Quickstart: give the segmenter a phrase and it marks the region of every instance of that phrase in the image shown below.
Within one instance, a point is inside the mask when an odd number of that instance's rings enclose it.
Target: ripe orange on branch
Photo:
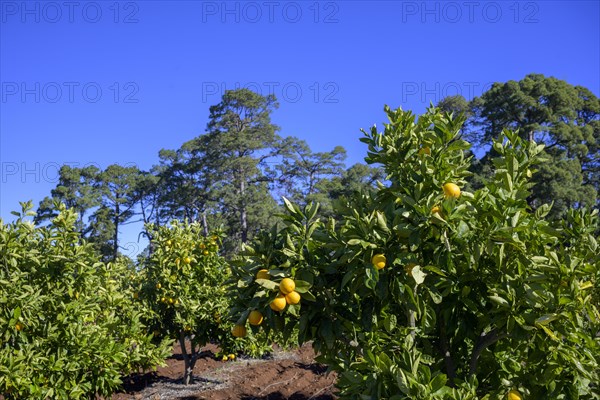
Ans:
[[[281,293],[286,294],[290,293],[295,290],[296,284],[295,286],[295,282],[291,279],[289,278],[285,278],[281,281],[280,285],[280,289]]]
[[[280,311],[284,310],[287,304],[286,298],[283,294],[279,294],[270,304],[270,308],[275,311]]]
[[[239,338],[245,337],[247,333],[246,327],[242,325],[235,325],[232,329],[232,333],[234,337]]]
[[[287,304],[294,305],[299,303],[301,298],[300,294],[298,292],[294,291],[291,292],[285,295],[285,297]]]
[[[263,321],[263,316],[261,312],[257,310],[252,310],[249,315],[248,320],[250,324],[256,326],[260,325]]]
[[[371,261],[373,265],[376,269],[380,270],[384,268],[386,264],[386,259],[385,255],[381,254],[377,254],[373,256]]]
[[[461,190],[460,189],[456,184],[450,182],[443,185],[443,189],[444,195],[447,198],[459,198],[461,194]]]
[[[258,271],[256,275],[256,279],[270,279],[270,275],[267,269],[262,269]]]
[[[508,394],[508,400],[522,400],[522,397],[519,391],[515,390],[511,390]]]

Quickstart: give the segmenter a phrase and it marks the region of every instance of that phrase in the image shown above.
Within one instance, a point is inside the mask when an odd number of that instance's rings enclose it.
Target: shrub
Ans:
[[[341,374],[338,383],[343,399],[432,399],[599,398],[600,324],[599,301],[600,260],[596,236],[598,224],[597,211],[571,210],[567,221],[554,224],[545,219],[551,207],[547,205],[532,211],[527,202],[531,187],[530,180],[543,148],[506,130],[493,144],[497,154],[493,178],[474,193],[462,191],[469,161],[464,155],[469,146],[458,134],[464,120],[431,108],[417,120],[409,111],[385,109],[389,119],[381,134],[374,126],[361,140],[368,145],[367,162],[384,165],[389,183],[375,192],[358,194],[352,201],[336,206],[342,221],[316,219],[317,207],[311,204],[303,210],[286,200],[285,227],[264,234],[246,250],[246,264],[234,270],[241,283],[234,311],[244,320],[252,309],[264,314],[263,328],[291,333],[297,327],[299,342],[312,340],[320,359]],[[280,295],[282,278],[293,279],[302,301],[276,312],[268,305]],[[255,277],[263,269],[261,279]]]
[[[19,218],[11,224],[0,223],[0,390],[5,398],[23,399],[69,398],[74,399],[91,397],[97,394],[109,397],[121,384],[121,376],[141,369],[148,369],[160,365],[168,354],[168,343],[152,344],[125,284],[127,264],[122,260],[107,264],[99,261],[99,257],[75,230],[76,214],[59,204],[60,213],[47,227],[36,227],[25,218],[32,215],[31,203],[23,204],[23,213],[15,213]]]

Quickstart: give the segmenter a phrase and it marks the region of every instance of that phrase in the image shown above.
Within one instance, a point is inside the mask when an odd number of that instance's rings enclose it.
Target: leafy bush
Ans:
[[[506,130],[493,144],[497,154],[493,178],[475,193],[461,192],[469,161],[464,155],[469,145],[458,136],[464,120],[431,108],[416,121],[412,113],[385,108],[389,121],[380,134],[374,126],[361,140],[368,145],[367,162],[384,165],[389,183],[376,192],[359,194],[350,202],[336,206],[342,221],[318,221],[316,205],[309,205],[303,210],[286,200],[285,227],[265,233],[246,250],[246,263],[233,270],[240,283],[234,310],[243,324],[253,309],[263,314],[262,329],[290,332],[297,328],[300,342],[311,340],[322,361],[341,374],[338,383],[343,398],[358,399],[542,399],[600,399],[600,315],[599,311],[600,253],[594,233],[598,227],[597,211],[571,210],[566,221],[553,225],[545,219],[551,207],[547,205],[532,211],[527,202],[531,187],[530,180],[543,148]],[[296,305],[281,301],[282,278],[292,278],[302,299]]]
[[[120,386],[122,375],[160,365],[168,354],[168,343],[152,344],[141,321],[141,315],[132,301],[132,293],[126,289],[127,264],[122,260],[107,264],[99,262],[99,257],[74,229],[77,215],[60,204],[60,213],[47,227],[36,227],[25,218],[34,214],[31,210],[31,203],[26,203],[15,222],[8,224],[0,223],[0,392],[6,398],[27,399],[66,398],[74,399],[91,397],[96,394],[108,396]]]

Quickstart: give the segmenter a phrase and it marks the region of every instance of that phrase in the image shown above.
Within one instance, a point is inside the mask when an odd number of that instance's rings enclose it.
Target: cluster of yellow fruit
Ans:
[[[299,293],[295,291],[296,285],[293,279],[289,278],[283,278],[279,285],[279,292],[275,299],[271,300],[270,307],[271,309],[277,312],[283,311],[287,305],[295,305],[300,303],[301,297]],[[256,310],[252,310],[249,314],[247,319],[250,324],[254,326],[258,326],[262,324],[264,317],[260,311]],[[235,325],[232,330],[232,335],[235,337],[245,337],[247,333],[246,327],[243,325]],[[256,274],[256,279],[269,279],[270,275],[267,269],[262,269]]]
[[[283,311],[287,305],[295,305],[299,303],[301,299],[301,297],[299,293],[295,291],[296,284],[292,279],[288,278],[283,278],[279,286],[279,292],[277,296],[270,304],[270,308],[275,311]]]
[[[230,360],[232,361],[236,359],[236,355],[234,354],[230,354],[228,355],[224,354],[221,358],[222,361],[224,362]],[[218,355],[217,358],[218,360]]]
[[[178,305],[179,304],[179,300],[175,298],[165,296],[161,296],[160,298],[160,302],[166,304],[174,305]],[[161,283],[157,283],[156,286],[157,289],[161,289],[162,287]],[[134,298],[139,298],[136,296],[137,294],[138,293],[134,293]]]
[[[179,303],[179,301],[180,300],[169,297],[161,297],[161,302],[167,304],[174,305],[178,305]]]

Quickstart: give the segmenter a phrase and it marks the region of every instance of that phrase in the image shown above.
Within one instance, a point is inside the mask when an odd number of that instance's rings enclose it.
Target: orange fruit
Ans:
[[[263,321],[263,317],[262,313],[256,310],[252,310],[249,315],[248,320],[250,324],[256,326],[260,325]]]
[[[294,291],[291,292],[285,295],[285,297],[287,304],[294,305],[299,303],[301,298],[300,294],[298,292]]]
[[[284,310],[287,304],[287,302],[285,296],[280,293],[270,304],[270,308],[275,311],[280,311]]]
[[[258,271],[256,275],[256,279],[270,279],[270,275],[267,269],[262,269]]]
[[[18,322],[15,324],[15,328],[17,331],[21,331],[24,327],[24,324],[20,323],[22,322]]]
[[[522,400],[522,397],[519,391],[513,389],[509,391],[508,396],[507,395],[508,400]]]
[[[232,330],[232,333],[234,337],[239,338],[245,337],[247,333],[246,327],[242,325],[235,325]]]
[[[292,279],[288,278],[283,278],[279,286],[281,293],[286,294],[287,294],[295,290],[295,283]]]
[[[157,289],[161,289],[162,286],[161,283],[157,283],[156,286]]]
[[[236,357],[235,354],[229,354],[228,356],[229,360],[235,360]]]
[[[439,213],[441,212],[441,208],[437,205],[436,205],[431,208],[431,212],[432,214]]]
[[[447,183],[443,185],[443,189],[444,195],[447,198],[459,198],[461,194],[461,190],[460,189],[456,184],[452,183]]]
[[[380,270],[385,267],[386,263],[386,257],[382,254],[377,254],[373,256],[371,261],[373,265],[376,269]]]
[[[185,257],[183,261],[184,261],[185,264],[190,264],[191,262],[191,258],[189,257]]]

